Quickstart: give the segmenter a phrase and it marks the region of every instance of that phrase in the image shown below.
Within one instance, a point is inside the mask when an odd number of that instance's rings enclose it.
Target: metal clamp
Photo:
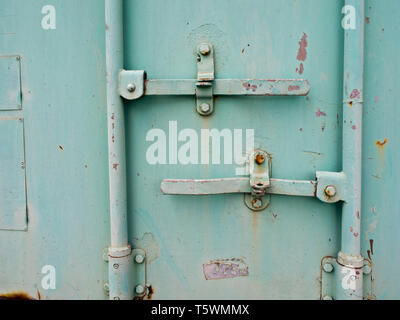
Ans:
[[[198,82],[196,84],[196,109],[199,114],[205,116],[210,115],[213,111],[213,92],[214,70],[214,51],[212,45],[207,43],[203,43],[198,46],[197,78]]]
[[[271,163],[271,159],[268,153],[264,151],[260,150],[256,150],[250,154],[249,159],[249,163],[250,185],[252,192],[249,194],[245,194],[244,200],[247,207],[254,211],[259,211],[263,210],[269,206],[271,199],[270,194],[266,194],[266,190],[271,186],[270,179]]]

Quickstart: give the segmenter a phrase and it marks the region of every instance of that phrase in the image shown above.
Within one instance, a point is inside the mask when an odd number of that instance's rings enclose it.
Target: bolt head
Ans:
[[[120,300],[120,299],[117,295],[116,297],[115,295],[114,300]]]
[[[137,294],[143,294],[145,291],[145,289],[143,285],[137,285],[135,288],[136,295]]]
[[[113,268],[116,269],[118,269],[119,268],[119,264],[115,263],[114,265],[113,263]]]
[[[144,257],[143,255],[139,254],[135,256],[135,262],[139,264],[143,263],[145,258]]]
[[[211,107],[210,108],[210,104],[206,103],[201,103],[200,108],[201,112],[205,113],[209,112]]]
[[[335,196],[337,191],[336,192],[336,187],[331,185],[330,185],[326,187],[324,191],[327,196],[329,197],[333,197]]]
[[[252,204],[255,209],[257,209],[261,208],[263,204],[262,199],[256,198],[255,197],[252,201]]]
[[[204,56],[209,54],[211,50],[209,45],[207,44],[202,44],[199,46],[199,50],[200,54]]]
[[[323,270],[328,273],[332,272],[334,268],[332,264],[330,263],[325,263],[323,266]]]
[[[260,165],[265,162],[265,158],[264,154],[259,153],[255,155],[255,162],[259,165]]]
[[[364,265],[362,269],[364,274],[368,275],[369,274],[370,274],[372,270],[371,271],[371,267],[367,264],[365,265]]]
[[[136,87],[137,86],[133,83],[129,83],[127,86],[127,91],[132,93],[133,92],[135,91]]]
[[[333,300],[333,298],[331,296],[327,295],[326,294],[323,298],[323,300]]]

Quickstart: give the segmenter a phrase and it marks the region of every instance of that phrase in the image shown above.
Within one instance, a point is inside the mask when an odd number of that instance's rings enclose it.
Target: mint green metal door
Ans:
[[[322,299],[399,299],[400,273],[396,270],[400,257],[392,245],[400,240],[396,228],[400,222],[396,199],[399,173],[394,161],[399,158],[397,80],[399,47],[394,39],[400,31],[400,3],[395,1],[359,0],[333,1],[224,0],[214,1],[104,0],[68,1],[0,0],[0,294],[19,290],[43,299]]]

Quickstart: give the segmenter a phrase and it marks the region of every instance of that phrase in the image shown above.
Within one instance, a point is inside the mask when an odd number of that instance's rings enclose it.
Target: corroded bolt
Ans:
[[[255,161],[258,165],[262,165],[260,164],[264,163],[265,159],[265,156],[263,154],[259,153],[258,154],[257,153],[255,157]]]
[[[323,300],[333,300],[333,298],[331,296],[327,295],[326,294],[323,298]]]
[[[203,55],[208,55],[210,52],[210,46],[207,44],[201,44],[199,48],[199,52]]]
[[[258,198],[254,198],[252,201],[252,206],[256,209],[257,209],[261,208],[263,204],[262,200]]]
[[[118,269],[119,268],[119,264],[116,263],[113,265],[114,269]]]
[[[144,259],[145,259],[143,255],[139,254],[135,256],[135,262],[139,264],[143,263]]]
[[[115,295],[114,300],[120,300],[120,299],[117,295],[116,297]]]
[[[325,263],[323,266],[323,270],[328,273],[332,272],[334,268],[332,264],[330,263]]]
[[[135,288],[135,292],[138,294],[143,294],[145,291],[145,289],[143,285],[137,285]]]
[[[202,103],[201,102],[200,107],[201,112],[206,113],[210,111],[210,104],[206,103]]]
[[[362,271],[363,269],[363,273],[367,275],[371,273],[371,268],[367,263],[365,266],[364,264]]]
[[[336,194],[336,187],[331,185],[330,185],[326,187],[324,191],[327,196],[330,197],[334,197]]]
[[[127,86],[127,91],[132,93],[133,92],[135,91],[136,87],[137,86],[133,83],[129,83]]]

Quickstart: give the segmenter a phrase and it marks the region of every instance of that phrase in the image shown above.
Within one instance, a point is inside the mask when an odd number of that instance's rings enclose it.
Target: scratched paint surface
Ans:
[[[161,194],[160,181],[167,178],[209,179],[234,177],[236,167],[232,165],[148,165],[145,155],[149,144],[144,137],[151,128],[159,128],[168,133],[168,121],[177,121],[179,129],[254,129],[256,148],[265,149],[272,157],[272,178],[314,180],[316,170],[333,171],[341,169],[343,31],[340,26],[342,2],[305,0],[289,1],[268,0],[238,1],[193,1],[125,0],[125,69],[145,69],[149,79],[193,79],[197,73],[195,49],[201,41],[209,41],[215,46],[215,78],[250,79],[307,79],[312,87],[308,97],[218,97],[215,101],[215,114],[205,119],[195,112],[194,97],[146,97],[126,104],[129,219],[130,240],[133,245],[142,246],[150,253],[149,282],[154,289],[152,299],[171,298],[241,299],[253,298],[319,299],[319,264],[323,256],[336,256],[340,240],[340,205],[328,205],[313,199],[273,195],[268,209],[257,214],[249,211],[238,194],[199,196],[165,196]],[[43,298],[104,299],[102,249],[109,244],[107,133],[105,97],[104,4],[99,0],[69,1],[0,0],[0,56],[21,54],[22,110],[0,111],[0,117],[22,116],[24,120],[28,221],[28,230],[20,232],[0,231],[0,291],[24,290],[36,298],[38,289]],[[366,59],[364,95],[365,105],[363,129],[363,197],[361,241],[363,254],[374,262],[375,294],[378,299],[400,298],[400,274],[396,268],[400,260],[395,244],[400,241],[396,227],[400,224],[397,181],[400,175],[396,161],[399,157],[400,144],[397,125],[400,115],[396,97],[400,85],[396,79],[400,65],[398,58],[400,47],[394,40],[400,31],[399,2],[370,0],[366,4]],[[54,5],[57,13],[57,29],[43,31],[41,9],[44,4]],[[41,268],[48,263],[57,269],[57,286],[55,290],[43,290]],[[247,267],[238,264],[245,276],[233,277],[233,269],[215,269],[236,257],[243,257]],[[250,81],[246,87],[251,92],[256,89]],[[355,91],[350,93],[355,99],[360,94]]]

